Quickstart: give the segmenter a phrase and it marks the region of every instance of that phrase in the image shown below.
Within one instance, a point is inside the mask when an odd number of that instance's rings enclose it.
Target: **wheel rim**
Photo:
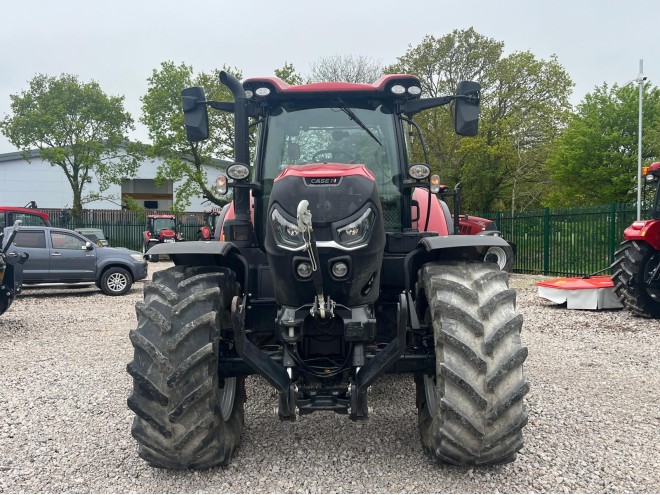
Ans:
[[[128,281],[126,277],[120,273],[113,273],[108,277],[107,281],[107,285],[108,289],[114,292],[119,292],[125,289]]]
[[[436,382],[433,376],[426,374],[423,377],[423,381],[425,393],[426,400],[428,409],[433,415],[436,410],[437,406],[436,391]]]
[[[233,410],[236,392],[236,377],[229,378],[224,378],[224,386],[222,389],[222,395],[220,399],[220,406],[222,417],[225,422],[228,421],[231,416]]]
[[[484,258],[486,261],[492,255],[498,256],[496,263],[502,271],[506,265],[507,260],[506,257],[506,252],[500,247],[495,246],[488,249]]]
[[[660,270],[660,253],[656,253],[651,256],[646,264],[644,272],[644,284],[649,295],[655,300],[660,302],[660,284],[659,275],[653,273],[657,270]]]

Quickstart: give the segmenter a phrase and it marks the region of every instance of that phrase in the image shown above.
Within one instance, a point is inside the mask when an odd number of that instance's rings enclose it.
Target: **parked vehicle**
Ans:
[[[420,434],[423,448],[438,461],[461,465],[499,464],[512,461],[523,444],[522,430],[528,418],[522,399],[529,389],[522,370],[528,351],[521,343],[522,316],[515,312],[515,291],[508,288],[508,274],[484,259],[489,248],[509,246],[499,236],[453,235],[452,220],[438,199],[439,181],[427,164],[409,163],[409,135],[424,144],[413,118],[416,113],[453,102],[455,132],[474,137],[478,126],[480,84],[459,82],[455,96],[422,99],[419,78],[407,75],[385,75],[372,84],[326,83],[291,86],[276,78],[247,79],[243,82],[223,71],[219,79],[232,91],[234,102],[208,101],[202,88],[187,88],[182,94],[186,131],[190,141],[201,141],[209,136],[207,106],[234,113],[235,161],[216,182],[220,195],[233,188],[234,200],[222,223],[222,241],[160,244],[151,248],[149,254],[168,254],[176,266],[154,273],[153,282],[145,286],[144,303],[137,303],[138,326],[130,335],[135,357],[126,369],[134,380],[128,405],[135,414],[132,433],[139,445],[139,455],[154,467],[199,469],[229,463],[244,426],[245,375],[260,374],[276,389],[277,415],[288,422],[316,411],[333,411],[358,421],[369,418],[368,388],[383,372],[408,373],[414,377]],[[259,134],[254,157],[250,157],[250,118]]]
[[[127,293],[135,281],[147,278],[147,264],[141,253],[107,247],[100,248],[86,238],[74,231],[59,228],[30,226],[21,228],[8,251],[8,255],[15,253],[27,253],[29,258],[23,267],[23,285],[65,283],[63,284],[94,283],[107,295],[116,296]],[[5,229],[6,237],[10,229]]]
[[[615,260],[611,267],[613,274],[614,291],[623,306],[636,315],[653,318],[660,318],[660,162],[655,162],[648,167],[644,167],[642,172],[648,184],[653,185],[656,190],[652,210],[652,219],[636,221],[629,227],[624,230],[624,240],[620,248],[615,254]]]
[[[17,252],[7,253],[20,229],[21,220],[17,220],[12,228],[6,229],[8,236],[5,243],[5,232],[0,229],[0,315],[6,312],[17,294],[21,292],[23,266],[29,256],[26,252]]]
[[[13,226],[16,220],[20,220],[23,226],[50,226],[49,216],[46,213],[36,210],[37,206],[33,200],[24,207],[6,206],[0,206],[0,231],[6,227]]]
[[[178,242],[183,240],[182,234],[178,230],[178,223],[175,215],[147,215],[146,222],[146,229],[143,234],[142,252],[146,254],[152,247],[161,243],[171,243]],[[154,262],[159,260],[159,255],[153,254],[147,254],[147,259]]]
[[[439,200],[444,201],[447,196],[451,196],[453,201],[453,208],[454,214],[451,215],[453,226],[453,232],[462,235],[489,235],[501,237],[501,232],[497,230],[496,223],[488,219],[471,215],[464,214],[460,214],[460,192],[461,190],[460,183],[455,186],[454,191],[449,191],[448,187],[444,185],[440,185],[440,191]],[[508,242],[508,246],[494,246],[488,249],[485,255],[485,261],[497,263],[501,270],[508,272],[512,269],[516,247],[514,243]],[[448,209],[444,214],[449,215]]]
[[[221,209],[215,209],[204,212],[204,224],[199,229],[197,233],[198,239],[200,241],[209,241],[213,239],[219,240],[215,233],[218,231],[217,227],[222,224],[225,215],[229,207],[229,203]]]
[[[92,228],[76,228],[75,231],[79,233],[100,247],[109,247],[109,242],[104,233],[102,229]]]

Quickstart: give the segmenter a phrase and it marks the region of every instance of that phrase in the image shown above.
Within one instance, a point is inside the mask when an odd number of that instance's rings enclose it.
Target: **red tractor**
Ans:
[[[221,209],[215,209],[204,212],[204,224],[199,229],[197,233],[198,239],[200,241],[209,241],[214,239],[219,240],[219,237],[216,237],[216,232],[219,234],[220,229],[216,228],[221,224],[230,205],[226,205]]]
[[[20,220],[23,226],[51,226],[48,214],[37,210],[36,202],[32,201],[24,207],[4,206],[0,206],[0,232],[6,227],[13,226],[16,220]]]
[[[612,279],[614,284],[614,291],[618,298],[625,307],[635,314],[646,317],[655,318],[660,318],[660,190],[658,186],[660,182],[660,162],[655,162],[648,167],[644,167],[642,172],[646,179],[647,183],[652,184],[656,189],[655,197],[652,208],[652,219],[636,221],[624,231],[624,241],[619,249],[615,254],[615,260],[611,267],[613,271]]]
[[[530,388],[522,372],[528,349],[521,344],[522,316],[515,310],[515,291],[508,287],[508,274],[484,257],[490,248],[509,246],[500,236],[455,235],[448,208],[437,196],[440,184],[426,163],[410,163],[410,129],[423,144],[415,114],[452,103],[455,132],[462,136],[477,135],[480,85],[472,81],[459,82],[455,95],[422,99],[420,79],[410,75],[386,75],[369,85],[335,82],[290,86],[276,78],[238,79],[224,71],[219,78],[233,93],[233,102],[208,101],[201,87],[187,88],[181,93],[188,140],[195,142],[209,138],[207,106],[234,114],[235,161],[216,182],[220,195],[232,188],[234,199],[216,233],[221,241],[157,244],[148,252],[169,255],[176,266],[155,273],[151,283],[145,284],[144,301],[136,305],[138,325],[130,334],[135,358],[126,367],[134,382],[128,405],[135,414],[132,433],[139,446],[139,455],[153,466],[175,469],[199,469],[228,464],[244,429],[245,376],[259,374],[274,388],[277,415],[287,422],[317,411],[336,412],[354,420],[367,420],[370,410],[367,390],[383,373],[406,373],[415,382],[419,429],[423,448],[437,461],[459,465],[491,465],[513,461],[523,444],[522,430],[528,420],[523,398]],[[250,156],[250,127],[257,126],[258,138],[254,156]]]
[[[159,261],[159,255],[147,252],[154,246],[163,243],[174,243],[184,240],[178,229],[177,218],[173,215],[163,215],[147,215],[146,222],[146,229],[143,233],[142,253],[146,255],[148,260],[153,261]]]

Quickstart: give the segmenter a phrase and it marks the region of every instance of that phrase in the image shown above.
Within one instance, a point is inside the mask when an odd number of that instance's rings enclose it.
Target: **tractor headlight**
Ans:
[[[358,219],[346,225],[337,228],[336,230],[338,238],[340,244],[347,247],[352,247],[361,244],[366,243],[373,229],[376,217],[375,213],[370,206]]]
[[[304,248],[305,244],[301,233],[297,225],[283,217],[281,213],[275,207],[271,214],[271,223],[273,230],[276,243],[280,248],[290,250],[299,250]]]

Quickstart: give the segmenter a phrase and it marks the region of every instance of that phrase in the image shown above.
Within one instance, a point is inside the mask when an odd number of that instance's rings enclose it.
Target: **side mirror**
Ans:
[[[191,87],[182,90],[182,104],[184,115],[184,119],[188,141],[195,142],[204,140],[209,137],[208,116],[205,94],[202,87]]]
[[[458,83],[456,94],[454,117],[454,127],[457,134],[464,136],[476,136],[478,131],[478,123],[480,111],[479,93],[481,88],[480,84],[472,81],[463,81]]]
[[[82,249],[85,250],[89,251],[93,249],[93,243],[90,241],[86,241],[86,242]]]

